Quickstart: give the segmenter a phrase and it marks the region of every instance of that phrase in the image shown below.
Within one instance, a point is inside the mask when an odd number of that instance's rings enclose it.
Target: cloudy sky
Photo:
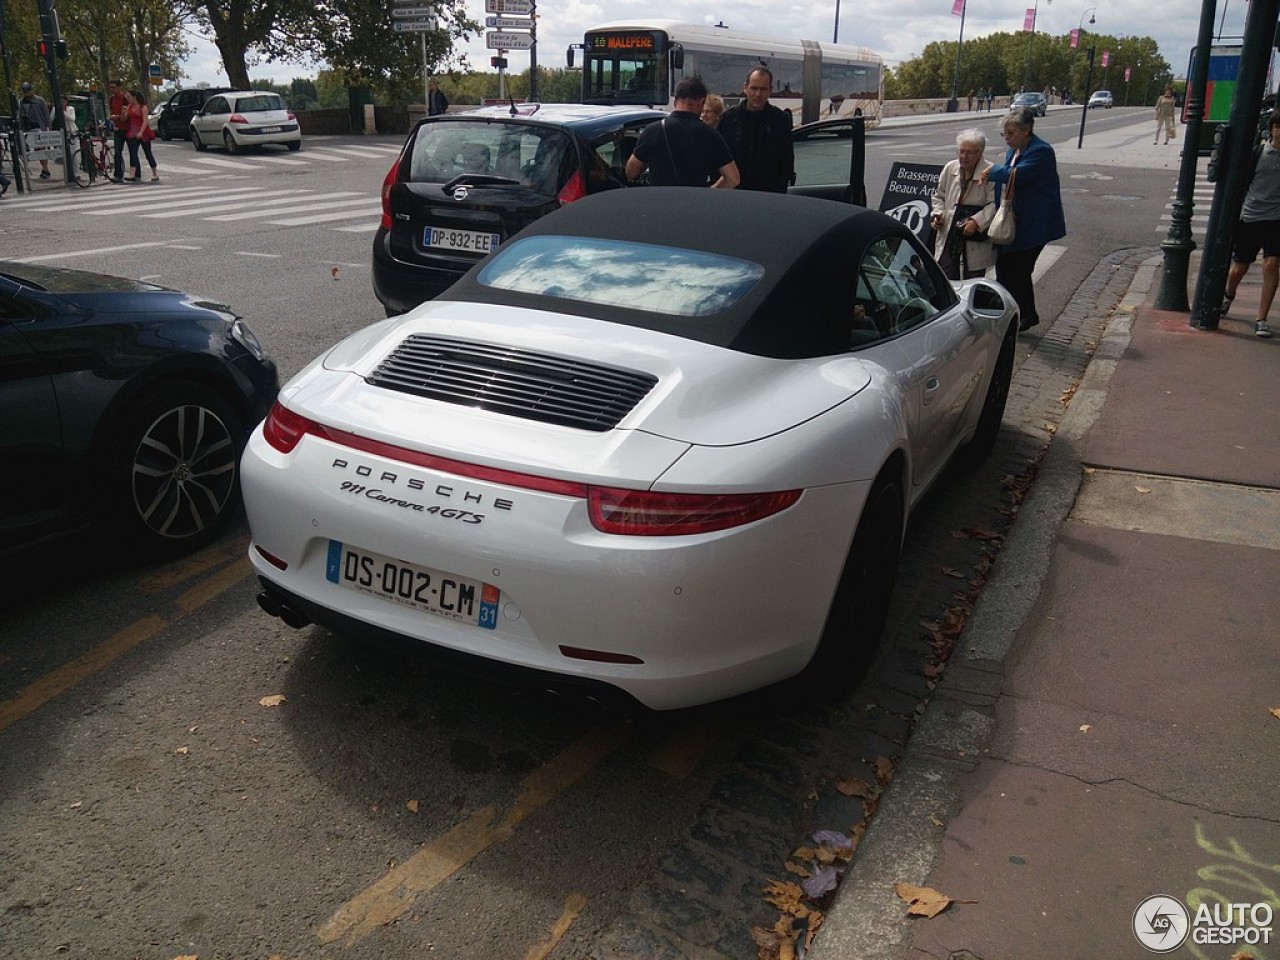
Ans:
[[[891,66],[915,56],[930,42],[956,40],[961,19],[951,14],[952,0],[841,0],[839,38],[841,43],[866,45],[880,53]],[[721,21],[733,29],[799,39],[832,40],[837,0],[740,0],[723,4],[675,0],[675,7],[662,7],[665,17],[709,25]],[[1194,0],[1108,0],[1096,4],[1094,29],[1115,36],[1154,36],[1176,76],[1183,76],[1198,32],[1202,5]],[[538,58],[540,66],[561,67],[568,44],[581,41],[584,29],[604,22],[650,16],[655,6],[650,0],[569,1],[539,5]],[[1037,0],[969,0],[964,23],[965,38],[1021,30],[1025,11]],[[1077,27],[1094,4],[1088,0],[1039,0],[1037,30],[1062,35]],[[201,41],[198,52],[187,62],[185,82],[225,83],[225,75],[212,45]],[[1218,0],[1214,20],[1214,37],[1238,38],[1243,32],[1248,0]],[[291,77],[314,74],[314,65],[266,63],[250,67],[251,75],[286,83]],[[488,69],[489,55],[482,36],[464,47],[473,68]],[[528,67],[528,52],[511,52],[509,58],[513,71]],[[468,0],[473,18],[484,22],[484,0]]]

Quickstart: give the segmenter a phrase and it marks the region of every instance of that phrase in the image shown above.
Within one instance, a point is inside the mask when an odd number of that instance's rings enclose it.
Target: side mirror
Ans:
[[[1002,291],[991,284],[980,281],[970,283],[966,291],[966,310],[972,314],[988,318],[996,319],[1003,316],[1008,306]]]
[[[683,48],[681,44],[677,43],[670,46],[670,65],[673,70],[678,70],[683,69]]]

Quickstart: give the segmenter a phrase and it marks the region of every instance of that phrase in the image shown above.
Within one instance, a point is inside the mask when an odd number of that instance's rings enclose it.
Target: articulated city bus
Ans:
[[[583,52],[583,103],[671,105],[674,86],[685,76],[700,76],[710,91],[722,95],[731,106],[740,100],[748,71],[757,66],[766,65],[773,75],[772,103],[790,112],[796,124],[833,116],[863,116],[869,126],[879,122],[883,92],[883,60],[868,48],[753,35],[722,28],[671,21],[617,21],[586,31],[583,44],[569,47],[567,62],[573,68],[576,49]]]

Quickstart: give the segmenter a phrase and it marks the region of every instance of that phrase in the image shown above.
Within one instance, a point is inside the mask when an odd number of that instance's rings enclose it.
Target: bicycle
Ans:
[[[95,136],[87,132],[83,132],[77,135],[76,144],[73,148],[76,155],[75,161],[75,181],[80,188],[88,188],[100,178],[106,180],[110,179],[111,158],[107,141],[103,136]]]

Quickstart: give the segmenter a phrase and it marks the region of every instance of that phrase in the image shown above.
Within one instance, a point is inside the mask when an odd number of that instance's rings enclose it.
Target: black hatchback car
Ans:
[[[100,520],[120,560],[170,556],[199,547],[217,536],[239,505],[239,455],[252,428],[264,417],[278,390],[277,368],[250,329],[229,307],[139,281],[79,271],[0,261],[0,488],[0,556]]]
[[[190,134],[190,122],[193,116],[201,110],[207,100],[218,94],[232,92],[234,88],[226,87],[202,87],[179,90],[168,99],[159,113],[156,123],[156,132],[162,140],[168,141],[176,137],[189,140]]]
[[[423,120],[412,132],[382,185],[382,220],[372,246],[374,292],[389,316],[402,313],[442,293],[482,258],[497,249],[522,228],[572,200],[629,184],[623,171],[641,129],[665,116],[663,112],[645,108],[565,104],[520,104],[513,107],[493,107]],[[829,118],[794,129],[795,167],[790,193],[865,205],[863,125],[861,119]]]
[[[624,168],[640,130],[665,114],[649,108],[529,103],[426,118],[414,128],[382,185],[382,220],[373,242],[372,270],[375,293],[389,315],[400,314],[446,290],[474,264],[528,224],[563,205],[584,196],[627,185]]]

